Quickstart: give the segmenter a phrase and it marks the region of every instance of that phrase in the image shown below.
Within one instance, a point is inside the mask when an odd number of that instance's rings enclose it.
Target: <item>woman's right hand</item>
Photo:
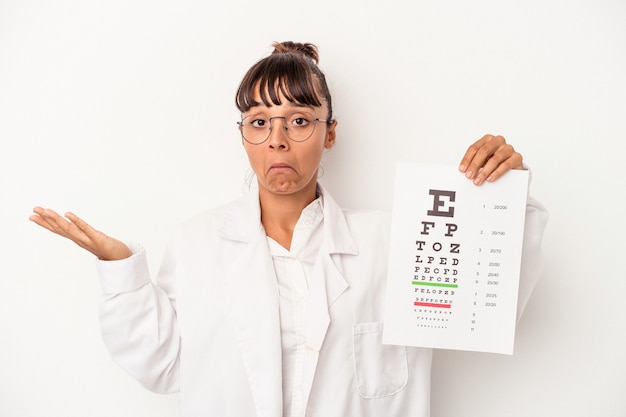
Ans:
[[[101,260],[119,260],[127,258],[132,255],[132,251],[124,243],[105,234],[95,229],[74,214],[69,212],[63,217],[52,210],[39,207],[33,209],[34,214],[29,217],[29,220],[50,231],[71,240],[79,246],[91,252]]]

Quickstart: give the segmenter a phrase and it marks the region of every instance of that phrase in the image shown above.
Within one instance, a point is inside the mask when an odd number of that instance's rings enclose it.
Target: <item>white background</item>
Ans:
[[[236,128],[235,90],[246,69],[270,51],[271,41],[291,40],[316,42],[321,52],[321,65],[331,82],[339,125],[337,146],[325,156],[323,181],[342,206],[390,209],[395,161],[457,163],[468,144],[487,132],[504,134],[533,169],[532,192],[552,213],[545,239],[544,273],[519,325],[514,356],[438,350],[434,356],[432,417],[575,416],[624,416],[626,412],[626,328],[623,298],[626,293],[624,201],[626,149],[626,4],[623,0],[575,1],[329,1],[225,1],[31,0],[0,0],[0,344],[0,416],[179,416],[177,396],[160,396],[147,392],[111,362],[100,340],[96,306],[99,292],[92,255],[26,221],[35,204],[75,212],[110,235],[142,242],[149,252],[151,269],[156,272],[168,237],[177,223],[199,210],[234,199],[246,187],[247,163]]]

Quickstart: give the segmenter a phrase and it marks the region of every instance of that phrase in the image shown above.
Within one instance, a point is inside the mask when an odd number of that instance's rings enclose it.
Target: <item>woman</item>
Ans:
[[[335,144],[337,123],[332,117],[331,97],[323,73],[319,70],[317,49],[312,44],[276,43],[274,52],[254,65],[245,76],[237,92],[236,103],[243,117],[239,125],[243,143],[259,187],[228,206],[203,212],[181,225],[169,246],[155,284],[149,279],[145,251],[136,244],[125,244],[98,231],[70,212],[63,218],[50,209],[35,208],[31,220],[49,230],[71,240],[96,255],[103,292],[100,313],[103,339],[113,359],[147,388],[159,393],[179,392],[184,416],[429,416],[430,349],[381,345],[381,336],[389,219],[382,213],[343,211],[316,181],[322,153]],[[523,169],[521,156],[502,137],[486,135],[467,149],[459,169],[476,184],[494,181],[510,169]],[[537,246],[546,220],[541,206],[529,206],[525,239]],[[525,267],[522,279],[534,281],[538,273]]]

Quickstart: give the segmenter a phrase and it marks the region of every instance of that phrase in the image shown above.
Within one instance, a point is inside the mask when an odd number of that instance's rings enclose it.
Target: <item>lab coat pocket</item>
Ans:
[[[356,378],[359,394],[364,398],[378,398],[392,395],[400,391],[406,386],[408,379],[408,363],[406,347],[402,346],[382,345],[382,338],[383,322],[378,322],[353,324],[354,357]]]

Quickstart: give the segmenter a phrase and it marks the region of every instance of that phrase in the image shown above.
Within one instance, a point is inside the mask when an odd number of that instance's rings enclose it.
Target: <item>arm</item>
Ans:
[[[548,212],[538,201],[531,197],[529,197],[527,202],[521,264],[518,301],[517,310],[517,319],[520,319],[529,298],[540,276],[542,263],[541,250],[541,244],[544,232],[548,219]]]
[[[179,391],[179,358],[180,340],[173,291],[168,293],[165,289],[152,283],[148,269],[147,258],[144,249],[137,245],[130,245],[134,254],[127,259],[116,261],[96,261],[103,293],[100,299],[99,311],[102,339],[111,357],[118,365],[149,390],[159,393],[170,393]]]
[[[153,284],[149,275],[146,256],[143,248],[133,245],[129,246],[95,229],[72,213],[66,213],[64,218],[52,210],[36,207],[30,220],[50,231],[68,239],[97,256],[97,266],[103,292],[99,308],[102,336],[103,340],[113,360],[147,388],[155,392],[164,393],[178,391],[179,349],[180,345],[173,292],[172,287],[168,293],[162,288]]]

